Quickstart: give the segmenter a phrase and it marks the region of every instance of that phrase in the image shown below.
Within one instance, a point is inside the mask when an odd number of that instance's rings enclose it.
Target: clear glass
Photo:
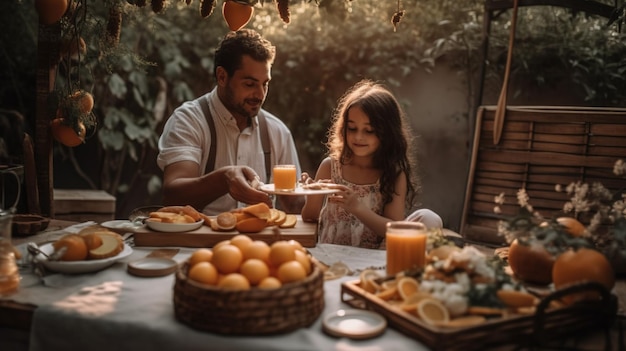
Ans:
[[[12,211],[7,211],[0,209],[0,296],[7,295],[16,291],[19,286],[20,276],[16,261],[14,250],[11,240],[12,218]]]
[[[8,167],[4,166],[0,166],[0,209],[8,209],[8,211],[16,208],[20,198],[21,186],[21,181],[20,176],[23,172],[23,166],[14,166]],[[7,195],[7,189],[14,189],[16,194],[11,194],[15,197],[10,199]]]
[[[387,269],[387,275],[395,275],[402,271],[410,269],[420,269],[424,267],[425,263],[427,236],[427,229],[425,225],[419,222],[401,221],[393,221],[388,223],[387,222],[386,237]]]

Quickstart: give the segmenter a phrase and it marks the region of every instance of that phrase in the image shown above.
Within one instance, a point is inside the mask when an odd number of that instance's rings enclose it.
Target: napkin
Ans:
[[[357,275],[364,270],[368,269],[379,270],[384,270],[386,266],[386,251],[375,249],[367,249],[345,245],[325,244],[319,243],[315,248],[306,248],[313,256],[316,260],[329,267],[329,270],[344,271],[346,275]]]

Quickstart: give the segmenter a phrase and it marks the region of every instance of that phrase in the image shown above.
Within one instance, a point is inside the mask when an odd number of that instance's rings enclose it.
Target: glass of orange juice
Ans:
[[[427,236],[427,229],[425,225],[419,222],[403,221],[393,221],[387,223],[386,234],[387,275],[394,275],[402,271],[409,269],[416,269],[423,268],[425,263]]]
[[[0,208],[0,296],[8,295],[16,291],[19,286],[21,277],[16,263],[15,252],[11,241],[12,217],[12,211],[7,211]]]
[[[294,190],[296,187],[297,182],[296,167],[295,165],[275,165],[273,168],[273,176],[274,186],[275,190],[281,190],[285,191]]]

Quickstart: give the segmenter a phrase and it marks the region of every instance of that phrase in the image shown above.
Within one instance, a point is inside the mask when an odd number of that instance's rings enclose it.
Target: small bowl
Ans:
[[[50,219],[39,215],[31,214],[17,214],[12,216],[12,235],[17,236],[30,236],[35,234],[46,229],[49,225]]]
[[[169,223],[157,222],[150,219],[146,219],[145,223],[150,229],[161,232],[187,232],[195,230],[201,227],[204,223],[203,219],[193,223]]]

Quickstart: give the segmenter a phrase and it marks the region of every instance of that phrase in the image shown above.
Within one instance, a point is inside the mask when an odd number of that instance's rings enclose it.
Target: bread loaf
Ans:
[[[94,249],[89,250],[89,254],[88,255],[89,259],[102,259],[111,257],[115,256],[121,252],[124,248],[124,244],[121,236],[113,232],[104,231],[94,233],[99,236],[102,240],[102,245]]]

